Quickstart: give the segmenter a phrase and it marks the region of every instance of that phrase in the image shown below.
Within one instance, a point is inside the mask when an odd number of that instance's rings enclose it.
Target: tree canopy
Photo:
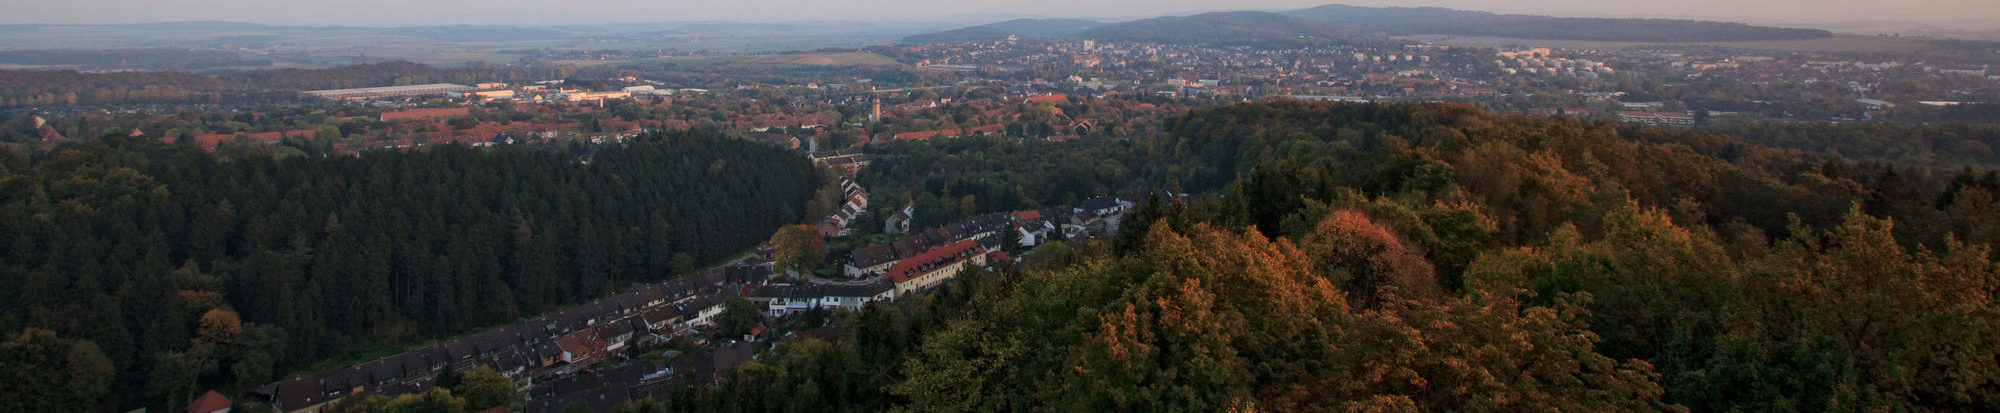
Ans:
[[[807,160],[775,147],[694,133],[648,136],[586,152],[588,157],[526,147],[471,148],[456,146],[327,157],[218,157],[191,146],[120,137],[90,140],[38,157],[0,178],[0,280],[11,287],[0,290],[0,332],[42,328],[61,337],[97,343],[117,373],[103,407],[169,406],[200,388],[252,388],[314,364],[344,360],[501,324],[669,276],[746,251],[782,225],[797,223],[811,194],[826,179]]]

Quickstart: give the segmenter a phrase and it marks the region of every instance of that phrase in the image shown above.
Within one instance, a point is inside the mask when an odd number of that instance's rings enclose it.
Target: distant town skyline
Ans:
[[[1379,7],[1438,7],[1504,13],[1592,17],[1648,17],[1738,21],[1761,24],[1939,20],[1990,23],[1988,29],[2000,29],[2000,0],[1757,0],[1612,1],[1594,0],[1240,0],[1234,1],[1194,0],[1019,0],[1000,2],[885,0],[736,0],[732,1],[530,0],[440,0],[426,1],[382,0],[310,1],[300,0],[190,0],[163,2],[148,0],[74,0],[61,2],[29,2],[9,6],[0,23],[92,24],[179,21],[236,21],[280,25],[332,26],[337,25],[388,26],[452,24],[507,24],[511,25],[661,22],[711,20],[758,22],[830,20],[861,21],[935,21],[1026,16],[1091,18],[1113,20],[1225,10],[1288,10],[1335,3]]]

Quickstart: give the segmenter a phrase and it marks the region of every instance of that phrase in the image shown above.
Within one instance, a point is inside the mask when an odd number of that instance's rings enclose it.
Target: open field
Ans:
[[[1408,39],[1458,46],[1496,48],[1514,46],[1545,47],[1590,50],[1614,50],[1666,46],[1706,46],[1758,50],[1798,52],[1889,53],[1908,53],[1918,51],[1925,47],[1928,39],[1915,37],[1837,36],[1831,38],[1775,41],[1668,43],[1624,42],[1534,39],[1438,35],[1404,36]]]
[[[749,64],[781,64],[815,66],[854,66],[877,67],[900,67],[905,65],[886,57],[871,53],[800,53],[796,54],[787,54],[760,56],[742,59],[737,62]]]

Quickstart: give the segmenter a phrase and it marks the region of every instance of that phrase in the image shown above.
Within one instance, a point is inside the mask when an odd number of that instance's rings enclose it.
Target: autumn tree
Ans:
[[[198,338],[207,344],[226,345],[233,343],[238,336],[242,334],[243,330],[239,320],[235,312],[217,308],[207,311],[199,318]]]
[[[1432,266],[1419,251],[1414,250],[1386,228],[1358,212],[1340,210],[1323,219],[1302,242],[1302,247],[1313,260],[1316,270],[1348,292],[1353,302],[1362,307],[1372,307],[1379,302],[1378,296],[1383,288],[1393,288],[1400,297],[1427,300],[1441,298],[1443,294]]]
[[[825,259],[826,251],[825,240],[817,228],[810,225],[794,225],[782,228],[773,236],[770,242],[776,253],[775,262],[776,269],[781,272],[807,276]]]
[[[1156,224],[1137,254],[1113,261],[1099,260],[1066,269],[1028,273],[1016,292],[931,337],[905,367],[910,377],[893,389],[921,410],[1032,410],[1055,406],[1093,410],[1235,410],[1266,409],[1285,411],[1566,410],[1672,411],[1648,363],[1615,359],[1594,353],[1595,336],[1577,320],[1588,313],[1574,304],[1554,309],[1522,306],[1506,292],[1415,300],[1399,296],[1395,288],[1382,289],[1377,308],[1357,312],[1346,305],[1345,293],[1317,270],[1313,257],[1284,239],[1270,240],[1254,231],[1230,231],[1199,223],[1184,233]],[[1345,225],[1365,228],[1351,215]]]

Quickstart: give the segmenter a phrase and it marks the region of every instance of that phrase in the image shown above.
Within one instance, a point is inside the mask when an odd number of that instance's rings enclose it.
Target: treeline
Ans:
[[[1228,181],[1220,192],[1183,203],[1155,198],[1135,213],[1115,240],[1076,247],[1057,244],[1030,252],[1025,271],[970,276],[929,300],[965,303],[954,312],[878,306],[844,322],[850,332],[832,341],[789,343],[719,387],[691,389],[666,404],[685,411],[913,410],[1656,411],[1990,410],[2000,406],[1999,266],[1991,258],[2000,178],[1989,172],[1950,173],[1918,166],[1857,162],[1764,147],[1725,136],[1553,119],[1502,117],[1449,104],[1341,105],[1282,103],[1226,107],[1177,119],[1166,136],[1134,146],[1171,148],[1161,163],[1210,165],[1213,172],[1185,173],[1183,182]]]
[[[516,82],[565,78],[575,73],[574,67],[560,66],[531,70],[501,67],[474,67],[443,69],[402,61],[321,69],[286,69],[264,70],[213,76],[181,72],[141,72],[85,73],[73,71],[0,70],[0,107],[22,107],[85,106],[131,104],[209,104],[286,102],[306,99],[298,91],[437,83]]]
[[[220,81],[237,86],[255,89],[280,90],[315,90],[440,83],[472,84],[490,82],[507,82],[516,83],[526,81],[561,79],[575,73],[575,67],[555,66],[531,70],[493,66],[472,66],[460,68],[437,68],[426,65],[404,61],[393,61],[383,63],[346,66],[323,69],[299,69],[293,68],[244,72],[221,76]]]
[[[71,70],[54,71],[0,70],[0,107],[40,107],[150,103],[218,104],[225,102],[288,100],[295,99],[296,93],[260,94],[253,91],[231,87],[211,76],[180,72],[144,72],[84,73]]]
[[[1790,148],[1857,159],[1874,159],[1916,165],[1950,166],[1954,165],[1983,166],[2000,165],[2000,155],[1995,148],[2000,145],[2000,127],[1992,124],[1973,124],[1955,123],[1932,125],[1908,125],[1891,123],[1806,124],[1759,123],[1720,125],[1709,130],[1776,147]]]
[[[255,66],[270,66],[272,62],[264,60],[245,60],[239,53],[219,50],[154,49],[63,50],[54,49],[0,51],[0,63],[26,65],[75,66],[87,69],[189,70]]]
[[[116,367],[108,392],[79,397],[100,402],[72,410],[178,406],[201,389],[246,390],[307,367],[395,351],[413,342],[451,337],[694,270],[761,242],[777,227],[802,220],[804,204],[824,179],[816,168],[790,152],[754,143],[694,134],[654,135],[596,150],[585,162],[565,153],[510,147],[481,150],[447,146],[408,152],[369,152],[358,157],[218,158],[192,146],[114,137],[77,144],[59,152],[32,157],[0,152],[0,281],[10,286],[0,291],[0,332],[49,331],[59,340],[88,342]],[[40,381],[73,373],[55,364],[7,356]]]

